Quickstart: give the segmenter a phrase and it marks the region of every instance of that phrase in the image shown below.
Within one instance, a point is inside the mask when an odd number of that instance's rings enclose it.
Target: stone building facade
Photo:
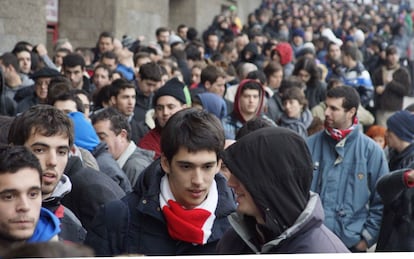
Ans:
[[[119,39],[125,34],[135,37],[142,35],[148,42],[154,40],[156,27],[164,26],[174,29],[182,23],[195,28],[201,32],[206,29],[216,15],[229,6],[234,4],[238,9],[238,14],[242,21],[246,21],[247,14],[255,10],[262,0],[129,0],[6,0],[1,0],[2,8],[0,8],[0,53],[11,50],[16,42],[22,40],[28,41],[34,44],[41,43],[46,44],[51,49],[52,42],[56,37],[63,38],[69,38],[74,47],[81,46],[91,47],[95,45],[99,34],[103,31],[111,31]],[[46,18],[46,6],[47,4],[55,3],[58,9],[57,22],[52,27]]]

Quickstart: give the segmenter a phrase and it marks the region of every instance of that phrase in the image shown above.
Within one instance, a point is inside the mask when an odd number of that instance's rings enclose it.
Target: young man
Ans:
[[[292,131],[278,127],[270,127],[259,129],[244,136],[224,151],[223,161],[231,174],[227,184],[235,191],[238,206],[237,212],[228,217],[233,229],[227,231],[220,241],[218,248],[219,253],[229,254],[292,253],[330,253],[349,252],[342,242],[323,223],[324,218],[322,205],[317,194],[310,192],[313,168],[310,154],[304,140]]]
[[[0,256],[13,246],[24,242],[38,242],[57,241],[57,235],[60,231],[60,223],[57,217],[52,214],[49,210],[41,208],[42,201],[41,186],[42,170],[38,160],[27,148],[20,146],[1,146],[0,149],[0,244]]]
[[[219,120],[213,115],[197,109],[185,109],[172,116],[163,130],[161,146],[162,152],[161,159],[154,162],[140,175],[135,190],[119,201],[107,204],[96,217],[93,229],[88,232],[86,244],[94,248],[97,255],[116,255],[129,253],[133,254],[158,255],[215,254],[216,244],[229,226],[227,216],[234,210],[235,206],[231,191],[227,188],[225,179],[222,175],[217,173],[220,169],[219,155],[223,149],[225,141],[222,127]]]
[[[138,146],[144,149],[151,150],[155,152],[155,158],[158,158],[161,154],[161,148],[160,144],[161,140],[161,135],[162,131],[170,117],[179,111],[187,107],[187,100],[185,92],[186,90],[186,86],[176,78],[170,80],[162,87],[156,92],[153,98],[153,102],[155,113],[155,128],[150,130],[139,142]]]
[[[40,162],[42,170],[41,176],[42,184],[42,206],[53,212],[60,220],[62,225],[62,231],[59,236],[64,240],[81,243],[85,238],[86,233],[77,217],[60,203],[65,195],[71,191],[72,185],[68,177],[64,174],[64,170],[68,161],[70,149],[73,143],[73,127],[69,118],[62,112],[52,107],[44,105],[38,105],[31,108],[15,118],[10,127],[8,138],[9,143],[15,145],[23,145],[30,149]]]
[[[264,117],[270,121],[274,124],[276,124],[262,113],[262,109],[264,98],[264,91],[260,83],[255,80],[250,79],[246,79],[239,83],[236,95],[233,110],[229,115],[223,118],[222,122],[225,132],[226,139],[235,139],[238,130],[248,121],[258,116]]]
[[[142,65],[139,70],[138,74],[136,99],[136,103],[134,111],[134,118],[137,122],[144,121],[146,112],[152,108],[152,100],[154,92],[161,86],[161,67],[157,64],[153,62],[147,63]]]
[[[80,55],[75,53],[71,53],[63,58],[62,71],[63,75],[71,81],[73,88],[78,89],[82,89],[91,94],[93,91],[89,78],[85,76],[85,63],[84,58]]]
[[[125,116],[115,109],[111,108],[107,108],[102,110],[94,116],[92,118],[92,123],[95,129],[95,130],[101,141],[106,142],[108,146],[108,150],[128,177],[131,183],[134,187],[140,173],[153,161],[154,152],[137,147],[135,143],[131,138],[131,128]]]
[[[8,138],[9,142],[18,145],[23,145],[27,147],[36,155],[40,162],[42,167],[42,195],[44,200],[56,197],[57,202],[63,198],[65,205],[72,210],[86,228],[94,216],[100,206],[109,201],[117,199],[125,195],[121,188],[104,173],[88,170],[84,170],[81,165],[75,167],[72,163],[68,166],[69,152],[74,142],[74,132],[73,125],[69,117],[63,112],[49,105],[35,105],[27,111],[16,117],[11,126]],[[72,190],[68,193],[67,184],[72,182]],[[78,157],[72,156],[70,160],[77,159],[80,164],[82,163]],[[73,226],[67,230],[74,231]],[[65,182],[61,181],[64,178]]]
[[[389,172],[387,160],[381,147],[363,133],[359,128],[357,116],[357,110],[360,103],[358,93],[354,88],[346,86],[338,86],[327,91],[325,117],[325,130],[317,133],[308,138],[307,143],[312,156],[314,168],[311,190],[320,194],[326,217],[325,222],[326,226],[336,234],[352,252],[365,251],[375,243],[378,237],[383,207],[381,200],[375,188],[376,181],[384,175]]]

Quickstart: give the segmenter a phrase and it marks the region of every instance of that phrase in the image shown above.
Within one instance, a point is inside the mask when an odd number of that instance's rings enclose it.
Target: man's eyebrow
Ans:
[[[19,193],[20,191],[16,189],[5,189],[0,191],[0,195],[6,193]],[[41,188],[40,186],[32,186],[27,190],[31,191],[35,190],[39,190],[40,192]]]

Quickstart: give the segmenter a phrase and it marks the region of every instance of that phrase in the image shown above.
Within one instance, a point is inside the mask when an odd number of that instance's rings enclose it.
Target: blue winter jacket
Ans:
[[[308,138],[307,143],[311,153],[314,166],[313,179],[311,187],[312,191],[319,193],[325,212],[325,225],[330,229],[350,248],[363,239],[371,246],[375,243],[378,237],[383,207],[380,197],[375,188],[376,183],[379,178],[389,172],[388,164],[383,151],[376,143],[366,136],[357,128],[352,131],[346,138],[338,142],[333,139],[324,131],[318,133]]]

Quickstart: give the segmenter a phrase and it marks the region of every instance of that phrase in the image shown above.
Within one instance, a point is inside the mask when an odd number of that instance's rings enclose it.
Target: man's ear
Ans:
[[[170,164],[168,160],[163,153],[162,155],[161,153],[161,166],[163,170],[166,174],[169,174],[171,170],[170,169]]]
[[[110,104],[111,106],[115,104],[116,102],[116,97],[115,96],[111,96],[110,99]]]
[[[204,84],[204,85],[206,89],[210,89],[212,84],[208,81],[207,80]]]
[[[124,129],[123,128],[119,134],[126,139],[128,135],[128,134],[127,130]]]

